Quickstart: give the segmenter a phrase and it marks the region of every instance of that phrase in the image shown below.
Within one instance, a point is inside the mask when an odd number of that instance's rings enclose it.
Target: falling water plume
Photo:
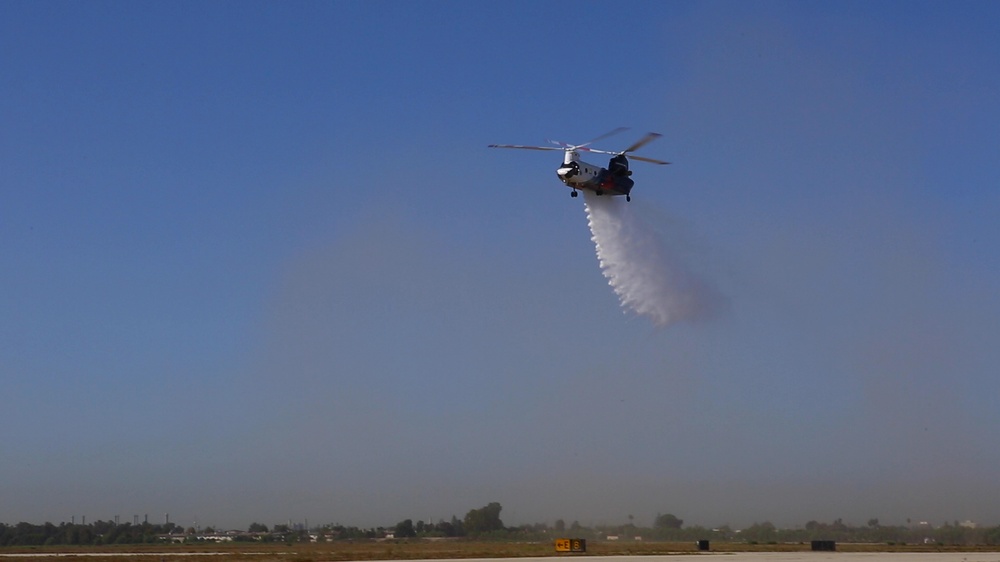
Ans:
[[[622,307],[649,318],[658,327],[665,327],[678,322],[702,320],[712,315],[725,300],[717,291],[685,266],[684,260],[661,239],[658,232],[631,210],[631,204],[624,203],[622,199],[585,192],[585,207],[601,270],[620,300]]]

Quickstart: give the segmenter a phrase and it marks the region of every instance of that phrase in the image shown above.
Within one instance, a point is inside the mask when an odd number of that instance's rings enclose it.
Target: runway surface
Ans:
[[[690,554],[635,556],[581,556],[579,562],[773,562],[1000,562],[1000,552],[899,553],[862,553],[810,552],[755,553],[709,552]],[[31,558],[104,556],[140,557],[215,556],[234,553],[202,552],[183,553],[175,552],[165,552],[161,553],[145,552],[138,553],[0,553],[0,558]],[[555,562],[561,558],[576,558],[573,556],[559,557],[489,558],[411,560],[405,562]],[[369,560],[363,562],[401,562],[398,560]],[[257,555],[262,553],[243,553]]]
[[[1000,552],[928,553],[862,553],[810,552],[755,553],[709,552],[690,554],[635,556],[580,556],[580,562],[770,562],[954,562],[1000,562]],[[452,560],[428,560],[407,562],[554,562],[562,558],[574,558],[571,556],[561,557],[513,558],[487,558]],[[365,561],[369,562],[400,562],[398,561]]]

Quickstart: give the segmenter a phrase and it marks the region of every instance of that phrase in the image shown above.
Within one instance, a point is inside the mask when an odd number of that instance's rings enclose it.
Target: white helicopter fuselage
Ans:
[[[563,183],[570,187],[579,188],[588,182],[593,181],[603,169],[603,167],[585,162],[581,160],[577,151],[566,151],[564,159],[564,163],[560,168],[556,170],[557,175]]]

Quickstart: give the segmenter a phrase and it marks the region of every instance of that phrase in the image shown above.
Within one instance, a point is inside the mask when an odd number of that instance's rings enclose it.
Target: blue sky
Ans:
[[[62,521],[148,514],[151,519],[235,527],[291,520],[367,525],[445,518],[499,500],[505,523],[568,521],[649,524],[658,512],[706,525],[800,524],[810,519],[1000,523],[997,486],[1000,307],[1000,164],[1000,64],[994,3],[848,2],[838,3],[358,2],[4,2],[0,6],[0,365],[0,521]],[[634,164],[633,209],[729,301],[725,312],[710,320],[661,328],[623,311],[598,266],[582,206],[555,177],[559,154],[488,150],[490,143],[582,142],[624,124],[634,130],[599,142],[601,148],[622,148],[650,129],[665,134],[641,153],[674,162],[668,167]]]

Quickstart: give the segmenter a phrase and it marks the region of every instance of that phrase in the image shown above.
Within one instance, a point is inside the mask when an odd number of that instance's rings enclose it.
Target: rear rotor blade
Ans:
[[[621,152],[626,153],[631,152],[637,150],[646,144],[662,136],[661,134],[657,133],[650,132],[644,137],[638,141],[628,148]]]
[[[595,153],[618,155],[629,153],[637,150],[646,144],[662,136],[661,134],[651,132],[629,147],[621,151],[609,151],[597,149],[584,148],[580,148],[580,150]],[[643,159],[637,157],[629,156],[632,158]]]
[[[670,162],[663,161],[645,157],[632,155],[627,156],[630,160],[634,160],[652,163],[656,164],[665,165],[670,164]]]

